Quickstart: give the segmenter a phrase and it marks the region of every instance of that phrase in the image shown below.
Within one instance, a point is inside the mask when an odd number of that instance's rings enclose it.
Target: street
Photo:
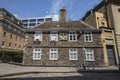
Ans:
[[[21,66],[10,64],[4,63],[0,63],[0,80],[120,80],[120,72],[117,67],[101,68],[95,68],[95,70],[93,71],[87,71],[79,70],[78,72],[78,69],[74,67],[35,67],[25,66]]]
[[[59,75],[57,74],[62,75],[64,74],[65,75],[69,73],[43,73],[31,74],[27,74],[16,76],[11,76],[11,78],[7,78],[1,79],[0,80],[120,80],[120,72],[118,73],[119,72],[116,72],[112,73],[79,73],[83,76],[78,75],[80,76],[69,76],[55,77],[55,75]],[[48,76],[52,75],[53,76],[54,74],[54,77],[38,77],[42,75],[50,75]],[[73,74],[75,74],[74,72]]]

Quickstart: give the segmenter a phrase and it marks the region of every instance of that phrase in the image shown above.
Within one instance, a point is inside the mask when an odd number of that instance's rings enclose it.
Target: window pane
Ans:
[[[57,53],[58,55],[57,49],[56,48],[52,48],[51,50],[50,48],[50,60],[57,60],[58,56]]]
[[[70,32],[69,35],[69,40],[72,41],[76,41],[76,37],[77,37],[75,32]]]
[[[50,36],[50,40],[53,41],[57,41],[58,33],[56,32],[51,32]]]
[[[73,39],[75,42],[75,35],[73,35]]]
[[[30,22],[36,22],[36,19],[30,19]]]
[[[72,36],[70,36],[70,40],[72,40]]]
[[[86,49],[85,54],[86,52],[86,60],[89,61],[93,61],[94,59],[94,54],[92,49]]]
[[[33,59],[41,59],[41,49],[39,48],[35,48],[33,52]]]
[[[34,38],[35,42],[37,40],[42,41],[42,32],[36,32]]]
[[[84,34],[85,38],[86,43],[87,42],[91,42],[92,40],[92,33],[86,33]]]
[[[52,21],[52,18],[47,18],[44,20],[48,21]]]
[[[40,51],[40,49],[37,50]]]
[[[38,22],[43,22],[45,20],[43,19],[38,19]]]
[[[37,49],[34,50],[37,51]]]
[[[69,56],[70,60],[77,60],[77,49],[70,49],[69,51],[69,55],[71,56]]]
[[[28,20],[21,20],[24,22],[28,22]]]

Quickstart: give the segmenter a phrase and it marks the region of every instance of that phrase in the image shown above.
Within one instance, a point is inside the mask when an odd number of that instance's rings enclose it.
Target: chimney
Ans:
[[[66,10],[64,6],[61,10],[60,8],[60,13],[59,20],[62,21],[66,21]]]

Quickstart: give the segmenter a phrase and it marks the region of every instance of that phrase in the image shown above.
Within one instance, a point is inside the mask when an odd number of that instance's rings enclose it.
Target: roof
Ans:
[[[94,27],[93,27],[82,21],[71,21],[67,22],[63,21],[57,21],[59,22],[55,21],[57,22],[53,21],[51,22],[46,22],[39,25],[31,29],[26,30],[29,31],[52,31],[50,30],[54,31],[53,30],[57,31],[55,30],[59,31],[63,31],[68,30],[66,31],[73,30],[89,30],[96,31],[94,30],[101,31],[99,30]]]

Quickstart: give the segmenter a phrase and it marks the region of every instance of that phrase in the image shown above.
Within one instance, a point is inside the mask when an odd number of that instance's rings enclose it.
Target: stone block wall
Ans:
[[[32,33],[26,34],[26,41],[25,48],[24,52],[23,65],[31,65],[48,66],[78,66],[82,65],[83,60],[84,58],[83,54],[85,53],[83,50],[83,45],[84,47],[84,48],[88,49],[92,49],[94,50],[94,54],[95,60],[94,62],[96,66],[102,66],[104,65],[103,60],[103,50],[102,45],[100,41],[100,37],[101,33],[97,32],[93,32],[93,42],[84,42],[84,33],[80,34],[77,34],[77,41],[75,42],[70,42],[69,39],[69,34],[67,34],[68,38],[67,41],[60,41],[59,38],[59,32],[58,35],[58,41],[55,43],[50,42],[50,36],[49,32],[45,32],[45,34],[43,31],[42,37],[42,41],[38,44],[34,43],[34,34]],[[33,60],[33,49],[36,48],[40,48],[42,49],[42,53],[41,60]],[[58,50],[58,60],[49,60],[50,47],[51,48],[57,48]],[[73,48],[77,49],[78,55],[78,60],[69,60],[69,49],[70,49]]]
[[[48,33],[44,33],[43,31],[42,36],[42,41],[38,44],[34,43],[34,34],[33,33],[27,34],[26,35],[27,39],[26,37],[26,42],[25,46],[34,47],[32,46],[41,47],[55,47],[53,46],[60,47],[83,47],[84,44],[84,47],[89,47],[87,46],[94,47],[102,47],[102,44],[100,40],[101,33],[99,32],[93,32],[92,34],[93,38],[93,42],[85,42],[84,39],[84,33],[81,34],[77,33],[77,41],[73,42],[70,42],[69,39],[69,33],[67,33],[67,40],[65,41],[61,41],[59,38],[59,32],[58,35],[58,41],[55,42],[55,44],[50,41],[50,34]]]
[[[50,48],[40,48],[42,49],[42,53],[41,60],[33,60],[33,48],[27,48],[26,53],[24,53],[24,60],[23,65],[31,65],[46,66],[78,66],[82,65],[84,58],[83,53],[84,55],[84,50],[83,52],[82,48],[74,48],[78,50],[78,60],[69,60],[69,49],[72,49],[70,48],[57,48],[58,50],[58,60],[49,60],[49,54]],[[103,60],[103,53],[102,48],[89,48],[94,50],[94,54],[95,60],[93,63],[95,63],[96,66],[102,66],[104,65]]]

